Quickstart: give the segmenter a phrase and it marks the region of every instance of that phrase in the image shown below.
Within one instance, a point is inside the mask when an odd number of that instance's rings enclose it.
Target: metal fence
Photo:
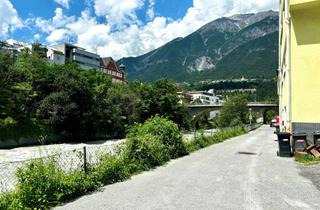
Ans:
[[[67,172],[80,170],[85,172],[88,165],[97,164],[99,161],[102,155],[109,153],[110,154],[115,155],[117,150],[116,147],[122,145],[123,141],[120,141],[110,145],[90,146],[86,146],[68,151],[58,152],[53,153],[48,152],[48,155],[44,154],[41,154],[41,157],[20,161],[0,162],[0,194],[9,191],[14,190],[17,183],[17,179],[16,174],[19,168],[23,168],[29,163],[35,160],[40,159],[46,161],[52,159],[54,159],[57,165],[57,167]]]
[[[65,171],[70,171],[81,170],[86,171],[87,165],[92,164],[97,164],[101,156],[107,153],[112,154],[116,154],[116,147],[123,144],[124,140],[116,142],[113,144],[94,146],[86,146],[68,151],[58,152],[53,153],[51,152],[41,154],[41,157],[37,158],[29,159],[21,161],[0,162],[0,194],[14,189],[17,183],[17,179],[16,174],[18,169],[25,167],[29,163],[34,160],[39,159],[48,160],[53,157],[58,167]],[[254,130],[262,125],[258,123],[256,124],[246,125],[245,128],[248,131]],[[206,133],[203,135],[212,135],[216,130]]]

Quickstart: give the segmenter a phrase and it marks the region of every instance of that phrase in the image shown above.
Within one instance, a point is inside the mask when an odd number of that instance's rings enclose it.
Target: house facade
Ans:
[[[303,132],[309,134],[315,131],[320,131],[320,81],[319,83],[320,74],[320,0],[280,0],[279,21],[279,58],[278,81],[279,108],[280,126],[281,131],[292,133],[299,133]]]
[[[122,63],[119,67],[113,59],[112,57],[104,57],[106,58],[101,58],[100,63],[100,70],[105,73],[111,76],[112,78],[112,82],[117,83],[124,83],[122,84],[128,83],[128,82],[125,77],[125,67]]]

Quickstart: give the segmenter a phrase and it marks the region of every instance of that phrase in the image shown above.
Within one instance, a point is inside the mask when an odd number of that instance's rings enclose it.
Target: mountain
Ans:
[[[161,47],[141,56],[135,57],[122,58],[118,62],[126,65],[127,69],[127,78],[132,81],[136,79],[151,82],[161,78],[165,78],[172,79],[179,82],[192,81],[239,78],[243,76],[247,78],[273,78],[277,67],[278,31],[278,12],[268,11],[254,14],[241,14],[217,19],[205,25],[193,33],[183,38],[179,38],[175,39]]]

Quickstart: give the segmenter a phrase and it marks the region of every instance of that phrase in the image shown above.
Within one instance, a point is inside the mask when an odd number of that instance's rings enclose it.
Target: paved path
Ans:
[[[101,191],[83,197],[57,209],[256,209],[320,209],[320,193],[310,180],[300,175],[300,167],[290,158],[280,158],[276,156],[277,146],[276,137],[271,128],[265,126],[250,133],[196,152],[189,156],[171,161],[167,165],[145,173],[135,176],[130,180],[104,187]],[[237,152],[246,152],[257,153],[250,155],[240,154]]]

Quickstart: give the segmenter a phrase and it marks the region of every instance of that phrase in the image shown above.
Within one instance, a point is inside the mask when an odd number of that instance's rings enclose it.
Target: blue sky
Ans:
[[[185,36],[196,30],[203,25],[221,16],[228,16],[239,13],[257,12],[272,9],[277,10],[277,1],[271,0],[158,0],[41,0],[0,0],[0,39],[14,39],[30,43],[36,41],[49,45],[64,42],[71,42],[79,45],[93,52],[97,52],[103,56],[112,56],[116,59],[123,57],[140,55],[156,48],[175,38]]]

